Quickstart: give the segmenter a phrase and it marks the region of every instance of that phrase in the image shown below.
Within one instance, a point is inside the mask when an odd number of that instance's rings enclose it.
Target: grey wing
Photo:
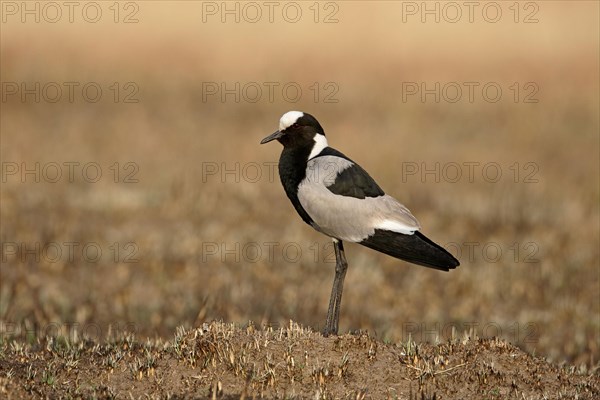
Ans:
[[[420,224],[407,208],[390,196],[384,194],[380,196],[359,198],[337,194],[331,191],[329,187],[334,186],[337,179],[347,177],[349,173],[341,173],[356,166],[352,161],[334,156],[324,156],[310,160],[308,165],[306,179],[298,186],[298,200],[314,222],[313,227],[325,234],[346,241],[359,242],[374,234],[375,229],[383,229],[405,234],[411,234],[420,229]]]

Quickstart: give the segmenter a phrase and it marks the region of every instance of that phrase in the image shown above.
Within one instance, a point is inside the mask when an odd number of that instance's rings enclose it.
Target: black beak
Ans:
[[[275,132],[261,140],[260,144],[264,144],[277,139],[281,138],[283,135],[283,133],[279,130]]]

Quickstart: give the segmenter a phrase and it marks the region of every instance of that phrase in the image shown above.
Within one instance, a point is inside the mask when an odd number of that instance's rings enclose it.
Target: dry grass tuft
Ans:
[[[287,326],[278,328],[250,325],[241,327],[228,323],[207,323],[196,329],[179,328],[176,335],[167,342],[159,339],[139,342],[131,333],[103,344],[84,338],[76,342],[67,339],[39,338],[34,343],[4,342],[0,348],[0,389],[18,396],[120,398],[150,394],[150,398],[182,398],[197,397],[234,399],[257,398],[345,398],[349,399],[378,398],[402,398],[417,399],[454,398],[473,399],[485,397],[510,399],[539,398],[565,399],[569,398],[592,399],[600,395],[600,380],[596,371],[583,372],[550,364],[539,358],[533,357],[507,342],[496,339],[459,339],[438,344],[383,343],[365,333],[349,334],[327,338],[291,321]]]
[[[296,23],[199,23],[202,2],[182,2],[176,8],[157,2],[140,2],[140,24],[89,23],[3,23],[1,45],[2,83],[97,82],[106,90],[102,101],[46,102],[10,96],[1,102],[0,278],[0,394],[14,389],[33,397],[54,394],[109,397],[128,391],[176,397],[197,392],[209,397],[296,396],[344,397],[439,398],[445,393],[484,393],[486,397],[544,396],[558,398],[595,392],[600,348],[600,243],[598,23],[597,2],[539,2],[539,24],[495,23],[399,23],[403,2],[352,2],[340,2],[339,24]],[[259,140],[275,128],[280,114],[298,108],[315,114],[325,128],[330,143],[361,164],[391,194],[407,205],[423,224],[423,232],[459,256],[461,267],[448,274],[425,270],[350,244],[346,248],[349,265],[340,323],[341,332],[364,331],[327,340],[314,333],[322,326],[333,275],[333,252],[328,240],[301,222],[269,169],[278,158],[278,146],[259,146]],[[501,101],[402,101],[403,82],[498,82],[505,94]],[[298,82],[306,94],[299,102],[203,99],[203,83]],[[79,162],[71,181],[66,166],[59,182],[7,174],[6,167],[32,168]],[[407,167],[433,168],[462,165],[462,178],[456,182],[431,175],[407,175]],[[514,102],[510,85],[536,83],[538,103]],[[138,103],[114,102],[109,85],[136,84]],[[88,163],[97,163],[104,174],[92,184],[80,172]],[[562,371],[558,376],[530,373],[526,386],[510,361],[527,371]],[[491,183],[481,170],[484,165],[500,165],[502,178]],[[325,83],[337,84],[337,103],[324,103]],[[571,371],[542,363],[517,349],[569,367]],[[321,96],[316,103],[309,86],[319,82]],[[248,167],[260,166],[261,178],[255,179]],[[470,182],[468,165],[478,165]],[[461,380],[462,387],[451,386],[449,378]],[[291,318],[310,330],[287,323]],[[586,381],[577,373],[596,374]],[[514,376],[516,388],[504,385]],[[243,330],[235,327],[257,321]]]

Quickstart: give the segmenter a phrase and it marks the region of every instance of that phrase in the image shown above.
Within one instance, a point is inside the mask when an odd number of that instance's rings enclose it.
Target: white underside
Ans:
[[[335,183],[337,177],[347,169],[353,166],[353,162],[339,156],[327,155],[315,157],[327,147],[327,142],[324,135],[316,135],[314,145],[307,165],[305,178],[298,187],[298,200],[313,222],[312,226],[319,231],[329,236],[343,241],[360,242],[373,235],[377,229],[395,232],[402,234],[411,235],[420,229],[420,224],[407,208],[390,196],[386,195],[374,197],[359,198],[334,194],[328,187]]]
[[[313,227],[326,235],[350,242],[359,242],[374,234],[376,229],[386,230],[411,235],[420,228],[419,223],[405,207],[389,196],[369,197],[362,199],[334,194],[322,184],[308,181],[304,181],[298,187],[298,198],[302,206],[314,222]]]
[[[377,229],[379,229],[391,231],[404,234],[411,235],[417,230],[414,226],[412,227],[402,224],[396,221],[389,220],[385,220],[374,227]]]

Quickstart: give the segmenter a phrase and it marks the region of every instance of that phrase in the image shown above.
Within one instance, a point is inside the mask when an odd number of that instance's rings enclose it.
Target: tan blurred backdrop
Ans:
[[[259,146],[259,140],[276,129],[282,112],[294,109],[310,112],[320,120],[331,144],[361,164],[391,194],[407,205],[423,224],[423,232],[461,258],[460,268],[445,275],[407,264],[355,245],[346,246],[350,265],[340,324],[342,330],[366,329],[387,340],[439,340],[456,335],[500,336],[554,360],[593,364],[598,361],[600,320],[599,227],[598,3],[585,1],[488,2],[248,2],[56,2],[1,2],[1,233],[2,247],[0,317],[3,336],[77,332],[104,337],[119,329],[132,329],[142,335],[170,335],[178,325],[190,326],[217,319],[239,323],[282,324],[291,319],[317,329],[322,326],[333,275],[330,241],[302,223],[285,196],[275,171],[280,145]]]

